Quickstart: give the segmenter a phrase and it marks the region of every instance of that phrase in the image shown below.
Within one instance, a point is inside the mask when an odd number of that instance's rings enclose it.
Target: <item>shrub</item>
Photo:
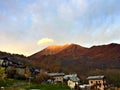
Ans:
[[[48,80],[50,77],[48,74],[42,73],[34,79],[33,82],[38,83],[38,84]]]

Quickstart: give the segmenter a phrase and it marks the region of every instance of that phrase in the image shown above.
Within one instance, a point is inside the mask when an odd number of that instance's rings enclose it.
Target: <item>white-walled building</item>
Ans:
[[[64,79],[67,80],[67,85],[72,89],[74,89],[78,87],[79,85],[80,80],[77,76],[77,74],[72,74],[70,75],[66,75],[65,74]]]

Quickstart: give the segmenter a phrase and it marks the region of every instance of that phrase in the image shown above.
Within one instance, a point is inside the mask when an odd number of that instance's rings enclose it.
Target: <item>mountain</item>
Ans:
[[[85,56],[89,56],[89,57],[101,59],[105,60],[109,60],[116,61],[114,60],[120,61],[120,44],[110,43],[112,44],[98,46],[94,46],[90,48],[89,49],[88,51],[84,53]]]
[[[69,47],[66,48],[54,55],[57,55],[59,57],[79,57],[83,55],[83,54],[89,49],[76,44],[70,44]]]
[[[44,55],[53,55],[61,58],[70,57],[87,57],[95,59],[111,60],[118,60],[119,62],[120,58],[119,60],[120,56],[120,46],[119,44],[111,43],[112,44],[98,46],[94,46],[90,48],[86,48],[76,44],[68,44],[61,46],[50,46],[46,48],[41,51],[34,54],[30,56],[30,60],[31,58],[35,59],[33,58],[39,58]]]
[[[89,48],[83,47],[79,45],[75,44],[68,44],[61,46],[50,46],[46,48],[41,51],[34,54],[28,57],[31,61],[35,62],[38,67],[43,68],[48,70],[52,72],[58,72],[62,71],[68,73],[77,73],[83,77],[92,74],[102,73],[102,74],[106,73],[110,70],[120,70],[120,44],[110,43],[112,44],[104,45],[94,46]]]
[[[32,55],[34,57],[40,56],[43,55],[54,55],[58,53],[68,47],[69,47],[69,44],[65,44],[67,45],[60,46],[56,45],[57,46],[53,45],[55,46],[49,46],[41,51]]]

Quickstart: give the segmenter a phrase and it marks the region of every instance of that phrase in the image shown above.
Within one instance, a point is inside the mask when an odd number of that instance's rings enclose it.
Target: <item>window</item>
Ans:
[[[98,84],[97,80],[96,83],[97,84]]]

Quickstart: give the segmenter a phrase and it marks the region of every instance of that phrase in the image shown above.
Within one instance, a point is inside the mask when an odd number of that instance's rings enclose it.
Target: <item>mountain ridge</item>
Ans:
[[[38,65],[41,68],[49,70],[51,72],[62,72],[60,71],[67,73],[76,73],[84,77],[84,76],[89,75],[93,73],[98,73],[98,72],[103,74],[104,71],[104,73],[108,72],[105,70],[120,69],[120,44],[111,43],[111,44],[97,46],[93,46],[89,48],[86,48],[76,44],[71,44],[69,45],[65,48],[61,50],[57,50],[60,51],[56,53],[56,51],[49,54],[47,51],[52,50],[50,49],[52,48],[46,48],[39,52],[28,57],[31,61],[35,62],[37,66]],[[47,52],[47,54],[45,53]],[[97,72],[96,71],[97,69]]]
[[[120,44],[112,43],[110,44],[97,46],[93,46],[89,48],[84,47],[76,44],[67,44],[60,46],[54,46],[56,45],[52,46],[49,46],[41,51],[34,54],[29,57],[38,57],[44,55],[53,55],[57,56],[61,58],[68,57],[87,57],[96,58],[107,59],[112,60],[112,58],[110,57],[116,58],[120,57],[119,52],[120,54]]]

